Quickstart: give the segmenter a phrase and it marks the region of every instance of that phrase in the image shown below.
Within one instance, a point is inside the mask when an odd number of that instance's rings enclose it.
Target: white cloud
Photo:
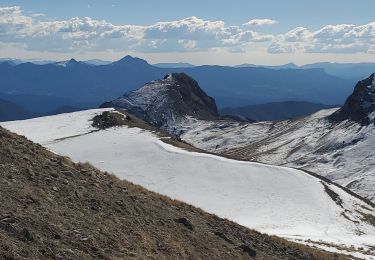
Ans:
[[[280,42],[276,41],[274,42],[270,43],[272,44],[268,47],[268,53],[276,54],[283,53],[296,53],[302,47],[295,44],[288,44],[284,43],[282,45]]]
[[[313,36],[311,32],[307,29],[303,27],[298,27],[294,29],[290,31],[289,31],[283,35],[283,39],[288,42],[304,42],[309,41],[312,37]]]
[[[332,25],[327,25],[318,30],[312,32],[306,28],[302,27],[298,27],[284,34],[281,34],[276,37],[268,49],[268,53],[291,53],[295,52],[308,53],[373,53],[373,46],[375,42],[375,22],[374,22],[363,25],[344,24]]]
[[[20,7],[14,6],[16,7],[6,7],[0,8],[0,37],[22,34],[26,29],[32,26],[33,19],[30,17],[22,15],[22,11]]]
[[[58,53],[87,52],[135,52],[150,53],[155,52],[159,53],[178,52],[201,52],[209,50],[224,50],[228,52],[250,52],[255,47],[262,46],[263,53],[337,53],[360,53],[375,54],[375,22],[362,25],[345,24],[333,25],[327,25],[315,31],[310,30],[304,27],[297,27],[285,33],[276,35],[270,34],[263,34],[246,26],[257,26],[274,24],[278,22],[270,19],[254,19],[241,26],[228,26],[222,21],[213,21],[201,19],[193,16],[180,20],[161,22],[149,25],[115,25],[104,20],[98,20],[87,17],[75,17],[65,20],[45,20],[37,14],[31,13],[25,15],[20,7],[0,7],[0,45],[18,46],[24,50],[31,51]]]
[[[279,23],[279,22],[275,20],[269,19],[253,19],[249,21],[248,22],[243,24],[245,26],[257,26],[274,25]]]
[[[148,26],[128,25],[115,25],[103,20],[96,20],[89,17],[80,18],[75,17],[68,20],[52,21],[33,20],[33,15],[28,16],[23,14],[19,7],[0,8],[0,42],[25,43],[26,49],[42,51],[46,50],[58,52],[85,51],[103,50],[157,52],[180,51],[198,51],[216,48],[230,48],[235,45],[239,46],[253,42],[263,42],[273,40],[273,35],[265,35],[235,26],[226,27],[224,21],[214,21],[204,20],[193,16],[180,20],[156,23]]]

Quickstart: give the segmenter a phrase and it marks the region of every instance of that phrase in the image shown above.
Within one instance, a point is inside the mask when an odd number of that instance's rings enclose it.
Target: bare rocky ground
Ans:
[[[327,253],[275,237],[265,235],[220,218],[188,205],[151,192],[125,181],[121,181],[110,174],[101,172],[88,164],[74,164],[70,159],[56,155],[22,137],[0,128],[0,259],[190,259],[347,259],[343,256]]]

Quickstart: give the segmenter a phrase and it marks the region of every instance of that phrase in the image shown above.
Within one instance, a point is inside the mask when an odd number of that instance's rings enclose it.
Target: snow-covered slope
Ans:
[[[333,250],[345,251],[349,252],[355,248],[360,251],[352,254],[362,257],[375,254],[373,250],[375,244],[375,222],[375,211],[373,207],[350,195],[339,187],[320,180],[302,171],[283,167],[271,166],[258,163],[236,161],[212,155],[186,151],[164,143],[155,133],[137,128],[119,127],[98,131],[91,126],[91,119],[106,109],[92,110],[28,120],[2,123],[2,126],[43,145],[60,154],[69,156],[76,161],[88,161],[99,168],[152,190],[199,207],[207,211],[229,219],[245,226],[300,242],[310,243]]]
[[[357,83],[353,93],[347,100],[341,110],[333,109],[323,110],[304,118],[275,122],[261,122],[251,124],[247,123],[222,120],[216,121],[204,121],[189,117],[179,123],[175,128],[182,132],[181,138],[199,148],[213,152],[225,154],[244,160],[253,160],[276,165],[291,166],[306,169],[328,178],[364,197],[375,202],[375,151],[374,147],[375,139],[375,128],[374,124],[375,112],[375,73],[368,78]]]
[[[326,118],[336,110],[334,109],[320,111],[306,118],[276,122],[261,122],[252,124],[226,121],[202,121],[191,118],[179,126],[183,130],[182,139],[202,149],[235,157],[240,159],[257,161],[275,165],[281,165],[302,168],[314,172],[350,189],[356,193],[375,202],[375,152],[374,148],[375,138],[375,129],[374,125],[362,126],[358,123],[346,120],[332,125]]]

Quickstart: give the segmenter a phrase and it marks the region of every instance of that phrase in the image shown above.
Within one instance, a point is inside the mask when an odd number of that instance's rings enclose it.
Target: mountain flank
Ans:
[[[266,121],[285,120],[305,116],[311,114],[320,110],[325,109],[336,107],[337,106],[320,104],[302,101],[287,101],[283,102],[277,102],[239,107],[232,107],[224,108],[219,111],[222,116],[227,116],[227,115],[243,117],[252,119],[258,121]]]

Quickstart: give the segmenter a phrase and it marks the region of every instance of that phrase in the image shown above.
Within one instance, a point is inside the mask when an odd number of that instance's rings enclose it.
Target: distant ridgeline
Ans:
[[[354,81],[339,78],[328,74],[322,69],[317,68],[311,69],[289,68],[283,69],[259,67],[193,66],[183,64],[176,68],[171,68],[164,64],[159,67],[151,65],[141,59],[127,56],[120,60],[110,63],[94,61],[96,65],[86,62],[80,62],[73,59],[69,61],[44,64],[0,62],[0,75],[2,83],[0,85],[0,97],[4,94],[14,96],[27,95],[33,97],[28,99],[22,99],[22,103],[15,102],[32,112],[30,102],[37,98],[40,102],[34,102],[33,106],[39,106],[38,103],[45,104],[36,111],[44,113],[62,106],[79,107],[77,108],[95,107],[107,100],[112,100],[122,95],[126,92],[134,90],[155,79],[161,79],[166,75],[172,73],[185,73],[196,80],[207,94],[215,98],[219,108],[244,106],[249,105],[285,101],[307,101],[315,103],[332,105],[341,104],[350,93]],[[55,100],[60,105],[54,106],[48,100]]]

